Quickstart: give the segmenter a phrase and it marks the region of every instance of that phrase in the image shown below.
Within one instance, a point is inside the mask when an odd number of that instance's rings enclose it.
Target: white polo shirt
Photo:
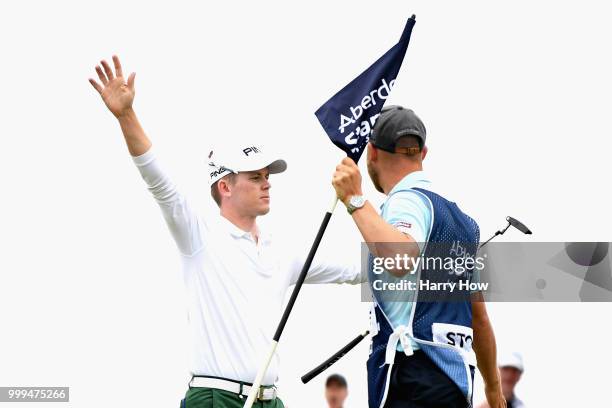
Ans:
[[[269,351],[273,335],[281,315],[282,304],[287,288],[295,283],[306,257],[294,256],[274,247],[270,234],[260,230],[257,244],[249,232],[245,232],[220,215],[212,214],[204,219],[197,215],[160,168],[153,152],[149,151],[133,159],[154,198],[158,203],[168,226],[181,254],[183,277],[187,293],[188,311],[194,358],[191,370],[194,375],[209,375],[247,382],[253,382],[263,358]],[[361,283],[360,265],[336,265],[318,262],[314,260],[305,283]],[[272,385],[278,378],[279,363],[277,355],[272,361],[262,384]],[[298,247],[299,252],[305,252],[305,248]]]

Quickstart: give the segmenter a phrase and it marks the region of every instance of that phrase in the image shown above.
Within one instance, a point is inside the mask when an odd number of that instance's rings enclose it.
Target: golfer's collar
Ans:
[[[394,186],[387,196],[389,196],[400,190],[412,188],[422,188],[426,189],[430,187],[431,183],[426,173],[422,171],[415,171],[408,174]]]
[[[234,224],[229,220],[223,216],[220,216],[220,222],[222,226],[229,234],[235,238],[243,238],[252,239],[252,235],[249,231],[245,231],[240,228]],[[260,240],[263,241],[268,241],[270,238],[269,234],[262,233],[260,226],[256,225],[257,232]]]

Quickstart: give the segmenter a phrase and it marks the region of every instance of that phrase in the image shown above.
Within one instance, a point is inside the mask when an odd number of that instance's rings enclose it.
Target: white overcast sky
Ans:
[[[177,253],[158,210],[127,154],[118,126],[87,81],[99,59],[118,53],[127,72],[136,71],[136,109],[168,172],[204,214],[215,215],[207,194],[204,159],[212,143],[239,137],[285,155],[290,170],[272,178],[272,211],[265,221],[269,228],[289,230],[299,242],[310,242],[332,197],[331,173],[343,154],[329,143],[312,112],[396,42],[408,17],[415,12],[417,21],[408,53],[389,102],[412,107],[427,125],[429,152],[425,165],[438,191],[457,202],[480,223],[483,238],[503,226],[506,214],[522,220],[534,231],[535,241],[612,241],[610,97],[612,93],[609,8],[604,1],[403,1],[201,2],[57,1],[2,2],[0,8],[1,63],[0,68],[0,171],[2,175],[2,205],[0,229],[0,386],[70,386],[73,407],[140,406],[177,406],[188,381],[187,321]],[[599,406],[609,399],[607,370],[612,360],[609,350],[611,304],[547,303],[488,305],[500,346],[524,353],[526,371],[517,393],[531,406]],[[289,408],[323,406],[323,376],[303,386],[298,378],[368,326],[364,307],[355,287],[306,287],[301,295],[281,341],[281,394]],[[359,234],[345,211],[338,207],[317,256],[353,258],[359,251]],[[366,407],[365,363],[368,347],[365,341],[329,371],[346,374],[350,388],[349,407]],[[367,198],[378,204],[382,200],[365,177]],[[286,241],[287,249],[307,252],[307,246]],[[524,239],[511,231],[500,240]],[[479,387],[474,401],[484,398]]]

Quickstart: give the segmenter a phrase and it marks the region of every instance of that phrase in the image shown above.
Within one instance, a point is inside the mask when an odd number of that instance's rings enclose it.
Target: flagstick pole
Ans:
[[[278,326],[275,334],[268,354],[256,377],[244,406],[242,408],[251,408],[256,398],[264,376],[274,355],[283,331],[301,288],[306,278],[308,272],[322,238],[339,199],[334,194],[334,199],[330,208],[326,213],[321,224],[296,283]]]
[[[369,330],[367,330],[360,334],[350,342],[337,352],[318,366],[307,373],[301,377],[301,381],[305,384],[318,375],[330,367],[341,358],[345,355],[364,339],[369,333]]]

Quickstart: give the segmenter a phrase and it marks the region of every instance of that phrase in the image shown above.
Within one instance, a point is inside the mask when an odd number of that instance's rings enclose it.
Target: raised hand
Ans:
[[[93,79],[89,78],[91,84],[101,96],[105,104],[115,117],[119,118],[127,113],[131,110],[135,94],[134,82],[135,76],[134,72],[130,74],[126,82],[123,76],[121,64],[118,57],[115,54],[112,58],[115,70],[114,74],[109,64],[104,60],[101,61],[101,65],[96,66],[95,70],[102,85],[101,85]]]
[[[102,85],[90,78],[89,81],[101,96],[104,102],[108,108],[118,120],[128,147],[130,154],[135,157],[143,154],[150,149],[151,143],[141,126],[132,107],[135,93],[134,84],[135,73],[131,73],[126,83],[123,76],[122,69],[119,59],[116,55],[112,57],[115,70],[114,74],[108,63],[102,59],[101,66],[96,66],[96,71],[100,80]]]

